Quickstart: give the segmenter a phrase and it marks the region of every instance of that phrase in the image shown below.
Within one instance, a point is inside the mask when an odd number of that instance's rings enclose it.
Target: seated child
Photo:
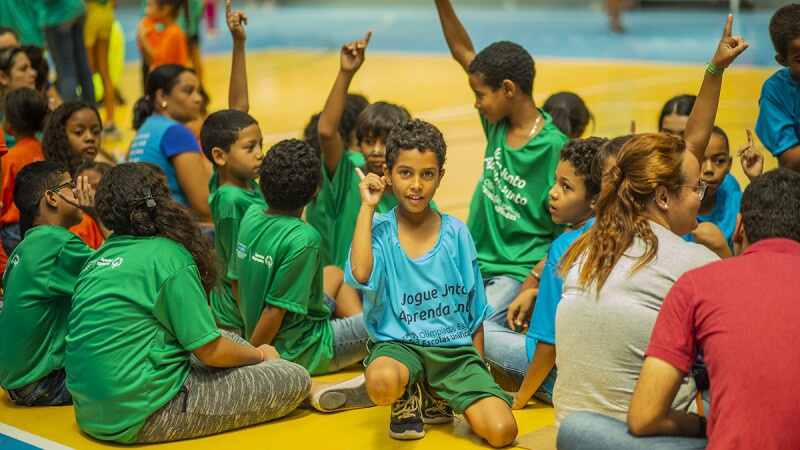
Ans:
[[[800,173],[800,4],[794,3],[785,5],[777,10],[770,20],[769,29],[771,39],[776,52],[775,60],[783,67],[764,82],[759,101],[759,112],[755,130],[762,143],[778,160],[780,164]]]
[[[311,147],[301,140],[284,140],[272,147],[265,155],[260,168],[260,188],[268,207],[254,206],[248,209],[241,221],[236,252],[235,275],[238,280],[239,301],[244,325],[244,337],[254,345],[272,344],[284,359],[302,365],[313,375],[333,372],[364,359],[367,355],[366,342],[368,338],[361,314],[342,319],[330,320],[335,302],[323,291],[323,266],[320,234],[300,218],[305,207],[318,191],[321,176],[318,158]],[[354,399],[353,407],[363,406],[368,398]]]
[[[110,233],[110,231],[101,224],[96,217],[84,212],[81,223],[68,229],[77,235],[91,248],[95,250],[103,244]],[[113,166],[109,164],[92,160],[86,160],[74,171],[73,176],[76,179],[82,176],[86,177],[91,187],[95,190],[102,176]]]
[[[592,226],[595,220],[593,206],[601,186],[601,169],[597,175],[592,166],[602,166],[609,159],[616,156],[620,148],[631,136],[624,136],[608,141],[602,138],[574,139],[567,142],[561,150],[561,159],[556,169],[556,182],[549,192],[551,217],[556,224],[570,224],[573,230],[558,237],[551,245],[541,275],[534,273],[541,279],[533,307],[533,295],[529,296],[533,312],[527,334],[523,335],[492,322],[484,323],[486,358],[494,371],[498,371],[516,383],[521,383],[512,408],[517,409],[525,408],[532,395],[551,405],[553,389],[556,379],[555,312],[561,297],[561,279],[558,273],[560,260],[567,249],[577,238]],[[524,287],[519,296],[526,295]],[[523,328],[524,324],[512,324]]]
[[[397,123],[410,118],[409,113],[402,107],[384,102],[376,102],[366,107],[357,118],[355,128],[356,140],[360,153],[348,152],[339,130],[345,108],[347,92],[351,81],[364,60],[364,52],[371,36],[369,32],[364,39],[343,45],[341,52],[341,68],[319,119],[318,128],[319,139],[322,152],[323,176],[319,194],[308,206],[307,221],[322,235],[324,264],[343,268],[346,261],[355,226],[356,220],[361,203],[358,191],[359,179],[354,170],[358,166],[363,170],[381,175],[385,157],[386,136]],[[391,192],[387,192],[375,212],[384,214],[398,203]]]
[[[0,212],[0,235],[5,252],[9,255],[19,243],[22,237],[19,224],[20,212],[13,200],[13,192],[16,175],[23,167],[32,162],[44,160],[41,144],[36,136],[42,129],[49,110],[45,101],[40,95],[30,88],[19,88],[6,94],[4,98],[4,105],[3,130],[15,138],[16,143],[2,159],[2,191],[0,198],[2,205]]]
[[[5,298],[3,311],[0,315],[0,383],[15,403],[26,406],[42,406],[72,404],[72,398],[65,386],[65,340],[67,333],[67,318],[70,311],[76,280],[92,250],[75,235],[66,229],[81,222],[82,211],[78,207],[91,208],[93,193],[86,177],[79,178],[77,184],[59,164],[44,161],[31,163],[18,172],[14,189],[14,202],[21,207],[20,222],[24,238],[12,253],[4,277]]]
[[[482,359],[483,341],[483,321],[492,311],[485,298],[475,247],[468,229],[458,218],[433,211],[430,204],[443,176],[446,148],[442,134],[432,125],[419,120],[400,122],[388,135],[383,178],[372,172],[363,177],[360,186],[362,202],[346,272],[346,282],[365,291],[364,318],[371,342],[366,375],[368,394],[377,405],[392,405],[389,435],[397,439],[417,439],[424,436],[423,422],[444,423],[452,421],[452,412],[463,413],[473,431],[496,448],[510,444],[517,435],[517,426],[510,409],[511,397],[495,384]],[[399,205],[386,214],[374,216],[384,190],[390,185],[396,195]]]
[[[189,66],[190,61],[186,36],[177,22],[178,16],[185,2],[184,0],[147,0],[144,12],[145,16],[139,24],[137,34],[137,40],[142,56],[143,62],[148,65],[150,72],[160,65],[169,64],[177,64],[183,66]]]

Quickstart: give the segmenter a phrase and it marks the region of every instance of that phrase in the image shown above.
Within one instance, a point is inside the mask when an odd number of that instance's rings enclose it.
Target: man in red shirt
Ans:
[[[781,167],[754,179],[743,195],[733,240],[742,253],[738,257],[713,263],[686,273],[675,284],[665,299],[657,319],[628,414],[627,425],[606,417],[582,413],[572,414],[562,424],[558,448],[649,448],[768,449],[800,448],[800,429],[795,425],[800,413],[800,385],[796,376],[800,363],[800,217],[800,174]],[[708,419],[671,410],[671,405],[679,388],[701,348],[708,369],[711,405]]]

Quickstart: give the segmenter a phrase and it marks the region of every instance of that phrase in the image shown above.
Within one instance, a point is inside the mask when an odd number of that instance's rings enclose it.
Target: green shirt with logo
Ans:
[[[483,173],[472,198],[468,220],[468,226],[476,244],[481,272],[484,277],[503,275],[522,281],[538,261],[545,258],[550,242],[564,230],[563,226],[554,224],[549,213],[549,199],[548,192],[554,183],[555,170],[560,158],[560,150],[568,138],[553,125],[551,117],[546,112],[539,110],[545,120],[540,132],[521,148],[511,148],[506,141],[508,122],[504,119],[494,125],[480,116],[487,142]]]
[[[330,319],[331,312],[323,301],[323,271],[320,235],[314,228],[299,219],[287,216],[266,214],[257,208],[249,208],[240,226],[236,269],[239,281],[240,305],[244,322],[245,338],[250,339],[265,307],[269,305],[287,310],[279,330],[272,343],[282,358],[304,366],[312,376],[326,373],[333,355],[333,335]]]
[[[76,420],[82,430],[99,439],[128,443],[134,442],[146,419],[176,395],[189,373],[191,351],[212,341],[221,336],[208,305],[195,261],[186,249],[174,241],[164,237],[112,235],[86,264],[77,282],[70,316],[66,350],[67,386],[73,396]]]
[[[67,321],[77,278],[86,261],[94,253],[78,236],[63,228],[55,226],[38,226],[27,231],[24,238],[9,257],[3,281],[5,292],[4,306],[0,318],[0,385],[6,389],[17,389],[40,379],[65,366],[65,340],[67,333]]]
[[[224,185],[211,190],[209,197],[209,206],[215,230],[215,249],[219,263],[218,282],[209,295],[210,302],[217,322],[224,327],[243,330],[242,316],[231,286],[231,281],[236,279],[235,271],[231,270],[235,263],[236,255],[235,251],[238,235],[240,222],[248,208],[254,205],[262,209],[267,207],[266,203],[256,182],[251,182],[251,190],[245,190],[234,186]]]

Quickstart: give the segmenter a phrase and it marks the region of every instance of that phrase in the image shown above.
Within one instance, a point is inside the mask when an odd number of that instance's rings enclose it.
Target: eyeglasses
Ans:
[[[76,182],[73,180],[69,180],[69,181],[52,189],[48,189],[38,198],[36,202],[31,205],[30,210],[36,209],[45,195],[47,191],[56,192],[68,186],[71,190],[76,188]]]
[[[690,187],[699,197],[701,201],[704,197],[708,187],[708,182],[704,180],[700,180],[698,185],[679,185],[676,187]]]

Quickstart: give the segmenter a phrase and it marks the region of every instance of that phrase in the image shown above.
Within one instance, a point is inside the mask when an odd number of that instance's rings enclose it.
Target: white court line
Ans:
[[[70,450],[71,448],[19,429],[15,428],[3,423],[0,423],[0,433],[4,434],[18,440],[30,445],[49,450]]]

